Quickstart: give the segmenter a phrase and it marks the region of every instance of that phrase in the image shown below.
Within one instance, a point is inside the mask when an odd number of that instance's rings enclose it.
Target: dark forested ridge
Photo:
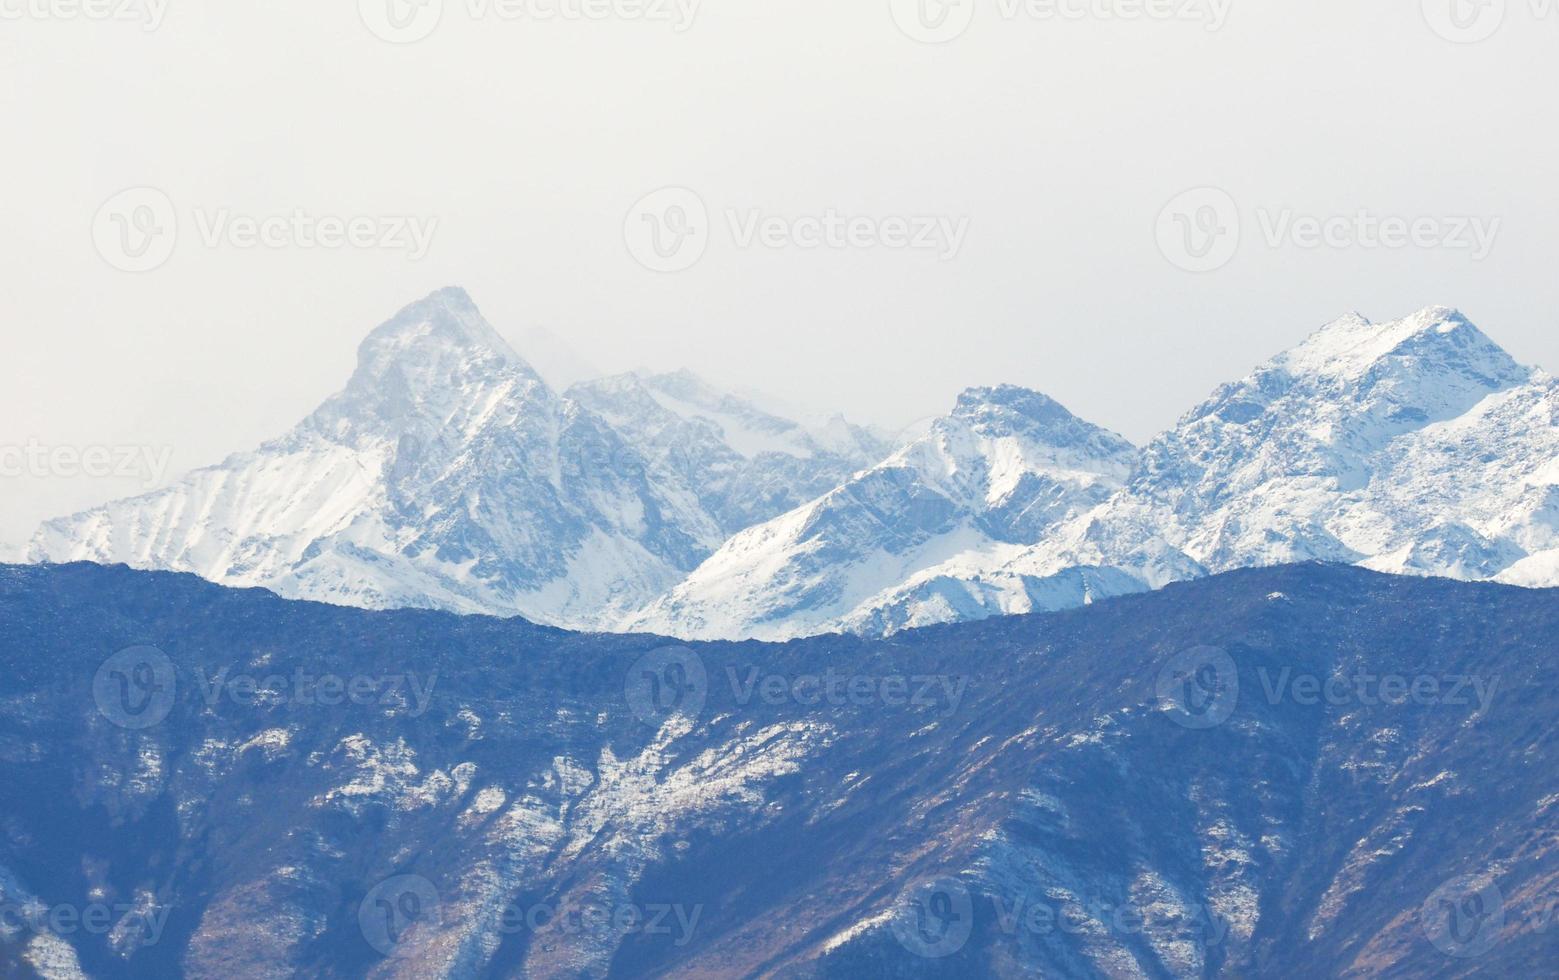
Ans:
[[[516,621],[412,611],[365,612],[222,588],[185,576],[88,565],[0,568],[0,973],[9,976],[682,976],[908,977],[953,976],[1544,976],[1558,963],[1559,783],[1553,749],[1559,594],[1309,565],[1242,571],[1060,613],[929,628],[878,641],[831,636],[787,643],[672,644],[652,637],[573,634]]]

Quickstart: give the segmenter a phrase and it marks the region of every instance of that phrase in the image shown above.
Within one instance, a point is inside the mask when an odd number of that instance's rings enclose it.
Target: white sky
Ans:
[[[501,332],[544,326],[606,370],[689,367],[723,385],[760,389],[809,409],[891,426],[947,410],[962,387],[1006,381],[1032,386],[1140,443],[1211,391],[1350,308],[1384,321],[1436,302],[1458,306],[1522,361],[1559,368],[1558,2],[1507,0],[1502,27],[1482,43],[1452,44],[1432,31],[1423,10],[1466,0],[1234,0],[1220,29],[1164,19],[1002,17],[1002,0],[976,0],[969,30],[945,45],[920,44],[897,30],[888,0],[703,0],[689,29],[651,20],[474,20],[465,0],[446,0],[439,28],[417,44],[389,45],[366,29],[357,0],[171,1],[158,26],[65,17],[73,0],[0,0],[0,324],[0,446],[144,446],[172,451],[170,477],[285,431],[347,378],[360,337],[406,302],[447,283],[466,286]],[[937,216],[969,224],[956,258],[912,250],[737,247],[726,210],[776,215]],[[313,216],[412,215],[439,220],[428,255],[415,262],[403,250],[207,247],[201,217],[289,215],[299,209]],[[1354,215],[1362,209],[1377,217],[1500,220],[1493,248],[1482,261],[1459,249],[1268,246],[1261,217]],[[711,214],[707,252],[690,270],[656,274],[636,263],[624,241],[625,219],[641,196],[667,185],[695,189]],[[178,245],[162,267],[137,275],[114,268],[94,250],[94,214],[119,191],[145,185],[166,192],[179,220]],[[1171,265],[1157,243],[1161,209],[1182,190],[1221,187],[1240,209],[1241,245],[1227,266],[1198,276]],[[53,475],[0,476],[0,542],[24,539],[39,519],[140,490],[142,480]]]

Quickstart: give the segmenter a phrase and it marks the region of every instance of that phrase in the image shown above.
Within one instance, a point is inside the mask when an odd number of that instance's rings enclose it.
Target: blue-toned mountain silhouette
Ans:
[[[1559,592],[1387,575],[1348,566],[1309,564],[1232,572],[1073,610],[905,631],[885,640],[832,636],[789,642],[670,645],[654,637],[575,634],[526,622],[425,611],[364,611],[221,587],[184,575],[77,564],[0,568],[0,974],[25,977],[1121,977],[1538,977],[1558,963],[1559,776],[1553,738]]]

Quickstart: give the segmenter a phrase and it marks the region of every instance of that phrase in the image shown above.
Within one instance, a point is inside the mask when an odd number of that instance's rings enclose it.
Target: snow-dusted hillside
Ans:
[[[634,442],[649,426],[626,416],[621,430],[580,400],[558,395],[489,326],[464,291],[450,288],[408,307],[365,339],[350,383],[286,436],[192,475],[167,489],[47,523],[30,543],[29,560],[121,562],[140,568],[188,571],[223,584],[264,586],[286,595],[375,608],[405,606],[520,615],[547,623],[590,629],[614,620],[674,585],[726,538],[729,513],[706,510],[706,503],[730,492],[697,484],[703,470],[667,466],[661,446]],[[851,467],[831,455],[814,477],[807,456],[783,457],[795,466],[770,475],[771,510],[758,498],[745,503],[754,520],[767,519],[837,480]],[[715,458],[738,456],[725,438],[744,445],[749,435],[692,419],[702,451]]]
[[[875,631],[947,619],[976,618],[984,612],[970,593],[944,589],[941,583],[1017,556],[1056,527],[1103,502],[1127,478],[1136,451],[1124,439],[1076,418],[1048,397],[1019,387],[965,391],[952,414],[934,423],[929,433],[817,500],[734,537],[669,595],[626,624],[631,627],[690,637],[789,637],[844,627]],[[1077,572],[1035,587],[1035,605],[1073,605],[1085,598],[1093,576]],[[883,591],[914,588],[916,599],[871,622],[860,616]]]
[[[1039,499],[1066,502],[1027,537],[975,533],[912,491],[872,496],[868,520],[835,535],[824,517],[855,498],[849,487],[737,536],[635,623],[690,637],[786,637],[833,630],[881,632],[918,624],[1062,607],[1224,570],[1314,559],[1361,564],[1379,570],[1535,585],[1559,585],[1559,390],[1553,377],[1521,366],[1456,311],[1432,307],[1400,321],[1377,325],[1353,315],[1331,324],[1238,383],[1226,385],[1140,453],[1125,486],[1084,513],[1071,512],[1077,500],[1042,492]]]

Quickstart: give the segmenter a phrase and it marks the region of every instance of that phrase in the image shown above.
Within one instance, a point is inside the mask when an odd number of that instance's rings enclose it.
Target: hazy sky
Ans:
[[[465,285],[501,332],[544,326],[606,370],[689,367],[726,386],[758,388],[810,409],[892,426],[946,410],[961,387],[1007,381],[1044,389],[1081,415],[1143,441],[1208,393],[1347,309],[1385,320],[1436,302],[1460,307],[1522,361],[1559,368],[1559,125],[1559,3],[1542,0],[1261,0],[963,0],[522,0],[268,0],[264,3],[112,0],[130,19],[104,19],[83,0],[0,0],[0,264],[5,347],[0,376],[0,445],[143,452],[175,475],[283,432],[346,380],[361,336],[404,304],[444,284]],[[84,477],[57,460],[0,476],[0,541],[23,539],[39,519],[141,489],[143,475]]]

